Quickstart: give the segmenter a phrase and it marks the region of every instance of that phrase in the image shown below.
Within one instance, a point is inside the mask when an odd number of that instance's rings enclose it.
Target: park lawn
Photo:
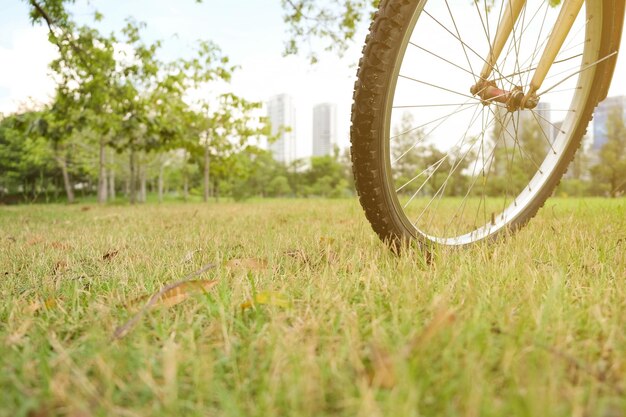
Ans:
[[[0,416],[543,416],[626,416],[626,199],[551,199],[527,228],[506,241],[458,250],[438,250],[429,266],[419,252],[397,258],[378,241],[355,200],[306,200],[101,207],[74,205],[0,207]],[[122,339],[112,340],[113,332],[133,316],[132,300],[149,295],[210,263],[216,266],[193,279],[218,280],[216,286],[177,305],[149,310]],[[281,300],[242,310],[241,305],[255,294],[272,293]]]

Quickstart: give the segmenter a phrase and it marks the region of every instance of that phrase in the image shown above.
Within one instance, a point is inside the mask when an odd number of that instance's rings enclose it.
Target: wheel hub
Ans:
[[[538,105],[539,97],[533,92],[525,95],[521,86],[516,86],[510,91],[504,90],[497,87],[495,81],[481,80],[469,89],[471,94],[480,98],[483,105],[487,106],[495,102],[505,104],[508,111],[512,112],[523,109],[533,109]]]

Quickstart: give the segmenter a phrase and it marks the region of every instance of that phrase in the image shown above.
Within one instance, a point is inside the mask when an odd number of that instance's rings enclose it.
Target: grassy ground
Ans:
[[[176,204],[129,207],[43,206],[0,208],[0,416],[326,416],[626,416],[626,200],[551,200],[528,227],[506,242],[435,254],[433,265],[425,265],[418,253],[398,259],[382,246],[371,231],[356,201],[292,200],[236,204]],[[196,279],[217,279],[219,285],[174,307],[151,310],[121,340],[111,340],[114,329],[132,316],[128,301],[152,293],[211,262],[217,266]],[[278,292],[291,301],[291,307],[265,305],[241,311],[240,304],[262,290]]]

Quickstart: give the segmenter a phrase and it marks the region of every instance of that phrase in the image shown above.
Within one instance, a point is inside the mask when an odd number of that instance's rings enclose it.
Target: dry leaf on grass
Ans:
[[[241,306],[242,311],[259,305],[271,305],[279,307],[286,308],[290,307],[290,302],[286,296],[282,293],[267,291],[256,293],[251,299],[246,300]]]
[[[288,250],[283,253],[286,256],[288,256],[295,259],[296,260],[305,264],[310,264],[311,260],[307,254],[303,249],[295,249],[291,250]]]
[[[374,345],[370,346],[370,366],[366,368],[369,383],[373,386],[386,389],[390,389],[394,387],[396,383],[396,379],[394,369],[393,362],[388,352]]]
[[[61,260],[56,262],[53,268],[53,273],[56,274],[65,272],[68,268],[68,264],[67,261],[63,260]]]
[[[26,312],[33,314],[43,309],[49,310],[54,308],[59,304],[56,298],[51,297],[45,300],[35,300],[26,308]]]
[[[176,305],[184,301],[191,296],[200,293],[208,291],[217,284],[217,280],[190,280],[176,283],[160,295],[148,308],[158,308],[163,307],[168,308]],[[129,304],[130,307],[139,306],[154,296],[143,296],[133,300]]]
[[[262,259],[252,258],[245,258],[243,259],[232,259],[228,261],[224,264],[225,267],[231,269],[261,270],[264,270],[268,268],[268,262]]]
[[[44,240],[42,236],[37,235],[32,237],[26,242],[28,244],[26,245],[32,246],[42,242]]]
[[[437,311],[432,319],[424,328],[421,333],[420,333],[411,340],[405,351],[405,356],[408,357],[416,350],[427,344],[432,340],[432,338],[449,325],[455,321],[456,317],[454,310],[442,308]]]
[[[50,242],[50,246],[55,249],[65,250],[70,249],[71,249],[71,245],[70,245],[67,243],[59,241],[55,241],[51,243]]]
[[[192,281],[191,278],[201,274],[215,267],[215,264],[210,264],[186,276],[183,280],[166,286],[157,293],[151,296],[148,301],[139,312],[138,312],[123,325],[116,328],[112,337],[114,340],[123,338],[134,326],[147,311],[156,306],[169,307],[176,305],[188,298],[191,294],[196,294],[200,292],[205,292],[212,288],[217,284],[217,280],[198,280]],[[144,300],[148,297],[143,297],[137,300]]]
[[[319,243],[322,245],[331,245],[335,243],[336,239],[331,237],[323,236],[319,238]]]
[[[110,251],[109,251],[102,256],[102,260],[107,261],[108,261],[114,258],[119,254],[119,250],[112,250]]]

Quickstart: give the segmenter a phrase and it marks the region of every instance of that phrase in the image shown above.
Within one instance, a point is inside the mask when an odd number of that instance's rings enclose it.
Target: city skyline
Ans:
[[[592,149],[598,152],[607,140],[607,133],[606,124],[611,113],[615,108],[622,112],[622,117],[625,122],[626,120],[626,96],[622,95],[616,96],[608,97],[598,105],[594,112],[593,121],[593,136]]]
[[[296,110],[293,104],[293,98],[289,95],[285,93],[273,96],[267,102],[267,115],[271,124],[271,135],[277,137],[276,140],[268,145],[268,150],[271,152],[274,159],[286,165],[290,164],[297,158],[296,153]]]
[[[312,157],[330,155],[337,143],[336,130],[337,125],[336,104],[327,102],[318,104],[313,107],[313,138]]]

